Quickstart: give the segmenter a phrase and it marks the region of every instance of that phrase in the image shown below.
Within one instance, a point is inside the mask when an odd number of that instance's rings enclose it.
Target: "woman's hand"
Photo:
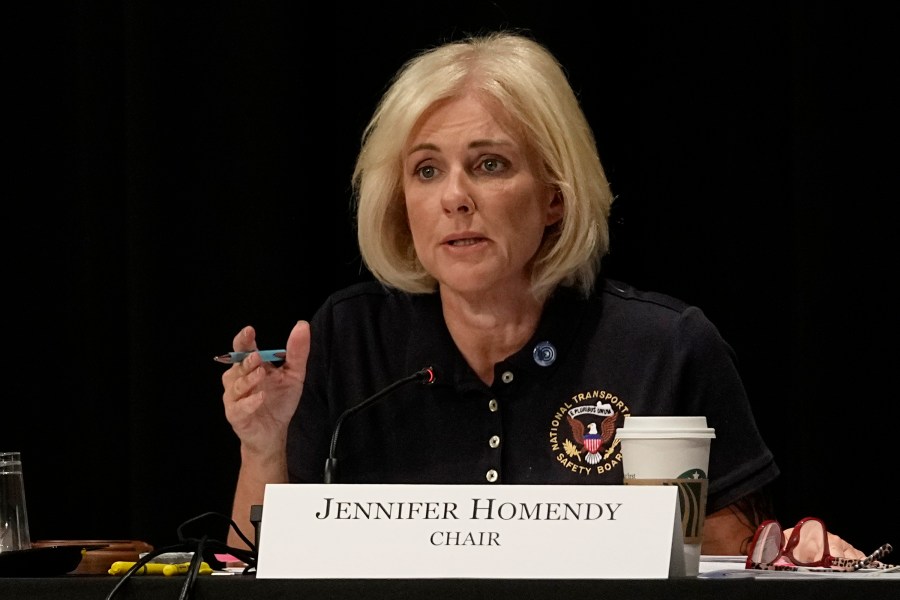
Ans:
[[[857,560],[865,558],[865,554],[835,534],[827,533],[829,552],[832,557],[853,559]],[[802,536],[797,546],[793,551],[795,556],[819,557],[823,556],[822,540],[821,535],[814,535],[812,536]],[[784,529],[783,534],[784,543],[786,544],[790,538],[794,528]]]
[[[310,345],[310,331],[308,321],[299,321],[290,332],[286,346],[286,356],[282,365],[278,366],[263,362],[258,353],[249,354],[241,363],[234,364],[222,375],[225,416],[241,442],[242,452],[260,455],[283,453],[288,425],[298,405],[303,388]],[[233,347],[235,351],[257,351],[254,327],[246,326],[234,338]]]

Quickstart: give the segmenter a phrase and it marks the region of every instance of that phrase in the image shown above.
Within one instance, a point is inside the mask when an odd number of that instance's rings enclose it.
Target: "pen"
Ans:
[[[245,357],[254,351],[246,352],[232,352],[214,357],[214,360],[221,363],[232,364],[241,362]],[[286,355],[286,349],[280,349],[278,350],[260,350],[258,351],[263,361],[268,362],[272,362],[283,361]]]

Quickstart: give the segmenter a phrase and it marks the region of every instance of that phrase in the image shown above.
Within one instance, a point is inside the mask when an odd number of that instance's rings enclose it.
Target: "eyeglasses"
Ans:
[[[884,544],[871,554],[863,559],[851,559],[831,556],[829,549],[828,533],[824,523],[820,519],[813,517],[806,517],[796,524],[789,538],[785,544],[781,525],[777,521],[767,520],[760,524],[748,549],[746,568],[753,569],[796,571],[802,570],[855,571],[864,568],[875,568],[884,569],[893,567],[880,562],[879,559],[891,552],[893,547],[889,544]]]

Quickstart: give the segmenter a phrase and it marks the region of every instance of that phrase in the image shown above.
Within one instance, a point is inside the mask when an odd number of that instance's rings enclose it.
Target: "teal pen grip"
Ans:
[[[215,356],[213,360],[228,364],[240,363],[248,355],[253,353],[253,351],[243,352],[234,351],[223,355]],[[286,349],[280,349],[276,350],[259,350],[260,357],[265,362],[276,362],[283,361],[286,355]]]

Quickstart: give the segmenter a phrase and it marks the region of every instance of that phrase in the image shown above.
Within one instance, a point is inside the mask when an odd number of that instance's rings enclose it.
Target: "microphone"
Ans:
[[[424,385],[431,385],[437,380],[436,371],[433,366],[429,366],[398,380],[379,391],[358,404],[344,411],[337,419],[330,442],[329,456],[326,460],[324,474],[324,483],[335,483],[337,476],[337,459],[335,455],[340,428],[344,420],[353,414],[371,405],[396,389],[409,383],[418,381]]]

